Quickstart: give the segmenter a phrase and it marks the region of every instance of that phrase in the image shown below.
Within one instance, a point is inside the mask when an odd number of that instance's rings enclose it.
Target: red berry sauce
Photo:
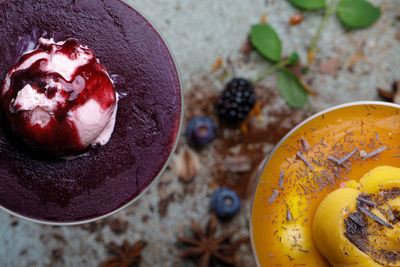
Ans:
[[[82,47],[76,39],[68,39],[64,44],[46,43],[40,43],[36,50],[23,56],[14,68],[9,72],[10,78],[10,86],[3,96],[3,109],[14,131],[25,141],[32,146],[39,149],[47,151],[58,156],[76,154],[87,148],[87,144],[82,143],[77,129],[74,123],[68,116],[69,113],[74,111],[91,99],[97,102],[103,110],[113,109],[116,104],[116,95],[111,81],[104,67],[100,65],[94,55],[92,50]],[[31,123],[30,118],[32,114],[32,110],[18,110],[19,106],[12,103],[17,97],[19,92],[28,84],[40,94],[44,94],[49,99],[54,99],[58,90],[56,86],[49,86],[48,81],[49,79],[62,86],[60,91],[63,101],[58,103],[53,112],[50,112],[50,121],[44,126]],[[90,58],[87,63],[76,68],[71,77],[71,80],[67,80],[59,73],[43,68],[43,66],[49,63],[47,58],[42,58],[33,63],[29,68],[19,70],[19,67],[28,59],[38,54],[45,52],[49,54],[61,53],[72,60],[77,60],[78,53],[83,53]]]

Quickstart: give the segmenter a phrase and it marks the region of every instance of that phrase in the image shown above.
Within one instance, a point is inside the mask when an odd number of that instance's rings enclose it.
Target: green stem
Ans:
[[[273,73],[277,70],[283,67],[284,67],[289,64],[290,58],[288,58],[284,60],[279,62],[276,64],[270,67],[262,73],[254,80],[252,82],[253,85],[255,85],[267,76]]]
[[[322,32],[326,25],[329,18],[335,11],[337,0],[331,0],[331,1],[327,7],[325,14],[318,29],[316,34],[313,38],[311,44],[309,48],[308,55],[313,55],[317,45],[319,39],[322,33]]]

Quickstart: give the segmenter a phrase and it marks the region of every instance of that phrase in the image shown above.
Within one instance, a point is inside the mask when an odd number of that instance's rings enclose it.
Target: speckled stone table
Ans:
[[[256,89],[261,112],[258,117],[250,118],[248,130],[219,127],[217,139],[203,150],[196,152],[200,160],[200,172],[191,183],[183,183],[177,176],[174,161],[158,182],[137,202],[121,212],[101,221],[81,226],[58,227],[41,225],[16,218],[0,210],[0,266],[97,266],[111,255],[106,245],[113,241],[119,245],[125,239],[132,243],[141,239],[146,240],[149,245],[143,250],[141,266],[196,266],[189,260],[182,261],[178,256],[182,249],[177,240],[177,236],[190,236],[191,219],[204,226],[210,217],[209,198],[213,191],[221,185],[226,185],[238,191],[244,201],[240,213],[229,222],[218,224],[218,233],[236,230],[233,240],[248,238],[251,185],[257,175],[257,166],[284,134],[294,126],[311,114],[333,105],[353,101],[378,99],[376,87],[390,89],[393,82],[400,79],[400,2],[396,0],[374,0],[382,9],[382,17],[373,27],[363,30],[347,32],[341,25],[336,17],[331,17],[319,43],[315,62],[303,80],[319,94],[309,98],[309,103],[304,110],[294,110],[287,106],[277,91],[275,77],[271,76],[262,81]],[[289,17],[300,12],[283,0],[224,1],[204,0],[200,1],[190,0],[128,0],[152,21],[164,35],[177,60],[181,72],[185,94],[185,122],[194,115],[207,115],[215,119],[213,102],[227,81],[234,76],[253,78],[270,65],[255,52],[243,52],[251,25],[259,22],[263,14],[267,14],[267,20],[278,31],[283,43],[283,54],[287,55],[293,51],[298,51],[302,62],[306,62],[307,48],[321,18],[321,12],[305,12],[305,20],[298,26],[289,26]],[[252,170],[240,174],[230,171],[225,161],[228,155],[248,157]],[[255,266],[250,246],[245,242],[236,255],[238,266]],[[222,67],[215,72],[211,72],[213,64],[220,56],[223,60]],[[181,151],[187,140],[181,136],[177,152]],[[353,63],[355,54],[360,55]]]

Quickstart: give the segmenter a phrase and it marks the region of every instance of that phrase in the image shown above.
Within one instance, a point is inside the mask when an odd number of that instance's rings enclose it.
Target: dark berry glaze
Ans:
[[[13,129],[19,136],[23,140],[33,147],[58,156],[73,155],[78,154],[86,148],[87,144],[82,143],[77,129],[73,121],[68,118],[68,113],[74,111],[85,104],[91,99],[97,102],[103,110],[114,109],[116,102],[116,97],[113,85],[108,76],[105,68],[98,63],[93,52],[89,49],[82,47],[77,39],[67,39],[63,45],[42,43],[32,52],[24,55],[14,68],[10,72],[10,87],[2,89],[2,97],[3,111]],[[17,98],[18,93],[28,84],[35,90],[49,99],[55,99],[57,88],[48,86],[48,79],[59,83],[62,87],[60,93],[64,101],[59,102],[55,110],[47,114],[51,114],[50,120],[44,127],[37,124],[31,125],[30,118],[32,111],[18,110],[20,107],[18,104],[14,105],[12,100]],[[78,53],[85,54],[88,58],[88,62],[85,64],[76,68],[70,80],[66,80],[63,76],[56,72],[49,70],[43,70],[43,65],[48,64],[48,58],[43,58],[39,59],[30,66],[26,68],[18,69],[25,61],[40,54],[42,55],[61,54],[73,60],[77,59]]]
[[[68,161],[47,157],[36,151],[29,151],[6,127],[7,123],[2,116],[0,132],[0,205],[12,211],[35,219],[59,222],[75,222],[101,216],[114,210],[129,202],[141,193],[158,175],[168,158],[174,146],[179,126],[181,113],[181,95],[179,79],[174,62],[165,44],[152,26],[141,15],[119,0],[73,0],[69,1],[49,0],[6,0],[0,3],[0,71],[0,81],[4,80],[7,73],[17,63],[23,52],[36,45],[40,37],[54,38],[56,42],[71,38],[75,38],[93,50],[102,65],[106,67],[114,83],[115,89],[120,96],[116,124],[112,137],[106,145],[89,150],[87,156]]]

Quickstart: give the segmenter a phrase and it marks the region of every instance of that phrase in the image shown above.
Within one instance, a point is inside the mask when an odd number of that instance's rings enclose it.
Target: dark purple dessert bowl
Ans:
[[[0,116],[0,207],[12,214],[35,222],[58,225],[70,225],[90,222],[110,215],[117,212],[131,204],[139,198],[158,180],[168,164],[176,147],[181,128],[183,109],[183,97],[178,67],[167,45],[155,27],[135,9],[120,0],[73,0],[69,1],[49,0],[0,0],[0,73],[0,85],[7,73],[25,52],[35,47],[40,37],[53,38],[56,42],[74,38],[90,48],[109,73],[119,97],[117,117],[113,134],[107,144],[92,148],[82,156],[71,160],[60,159],[43,155],[27,147],[10,131],[4,116]]]

